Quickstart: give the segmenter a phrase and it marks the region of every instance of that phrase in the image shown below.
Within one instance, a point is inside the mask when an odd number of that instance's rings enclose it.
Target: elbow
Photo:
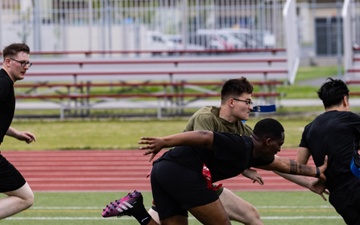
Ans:
[[[203,145],[207,146],[208,148],[212,148],[211,147],[213,143],[213,138],[214,136],[212,131],[202,130],[198,130],[200,131],[195,131],[199,134],[199,138],[203,141],[200,141],[204,144]]]
[[[211,135],[212,137],[213,132],[212,131],[204,130],[198,130],[193,132],[196,132],[200,135],[206,137],[210,136]]]

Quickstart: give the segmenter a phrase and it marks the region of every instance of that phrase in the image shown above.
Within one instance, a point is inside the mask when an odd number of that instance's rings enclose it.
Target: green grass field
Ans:
[[[99,149],[134,149],[138,148],[138,141],[141,136],[162,136],[182,132],[187,122],[187,118],[178,118],[166,120],[140,119],[135,120],[118,120],[114,119],[98,120],[72,120],[68,121],[50,120],[44,120],[14,121],[12,126],[20,130],[28,130],[34,133],[37,137],[37,141],[29,145],[6,136],[1,146],[1,150],[70,150]],[[283,125],[285,129],[285,139],[284,148],[294,147],[298,146],[303,128],[314,117],[298,117],[272,116],[280,121]],[[252,117],[247,122],[249,126],[253,127],[256,122],[267,115],[260,117]]]
[[[125,216],[121,218],[101,218],[102,208],[111,201],[123,196],[128,193],[121,192],[117,193],[111,192],[99,193],[101,192],[70,192],[68,193],[35,193],[36,198],[36,202],[34,206],[28,210],[2,221],[1,224],[8,225],[62,225],[66,224],[75,225],[116,225],[120,224],[133,225],[138,224],[136,220],[132,217]],[[345,224],[329,203],[324,201],[318,195],[308,192],[243,192],[237,194],[257,207],[263,220],[266,225],[336,225]],[[144,202],[148,209],[152,200],[151,194],[146,192],[144,194]],[[189,225],[201,224],[189,214]],[[235,222],[232,224],[240,224]]]

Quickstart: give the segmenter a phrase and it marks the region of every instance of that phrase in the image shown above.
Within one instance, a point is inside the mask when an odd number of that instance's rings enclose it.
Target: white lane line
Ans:
[[[111,220],[115,219],[120,220],[134,220],[134,218],[130,217],[123,217],[120,219],[116,217],[111,218],[93,217],[12,217],[4,219],[7,220],[36,220],[40,221],[49,220],[59,220],[57,221],[69,220]],[[325,219],[329,220],[338,219],[343,219],[339,216],[264,216],[260,218],[263,220],[307,220],[320,219],[324,220]],[[189,219],[193,220],[196,218],[192,217],[189,217]]]
[[[92,209],[101,209],[104,207],[90,206],[46,206],[34,206],[29,209],[30,210],[36,210],[47,209],[56,210],[71,209],[75,210]],[[323,208],[327,209],[327,208],[331,209],[334,208],[330,205],[321,205],[317,206],[256,206],[256,208],[263,209],[281,209],[285,208],[298,209],[320,209],[318,208],[325,209]],[[145,208],[151,207],[149,206],[145,206]]]

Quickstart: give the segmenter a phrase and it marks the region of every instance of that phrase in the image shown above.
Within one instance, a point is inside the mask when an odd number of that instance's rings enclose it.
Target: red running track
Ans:
[[[150,180],[146,176],[150,170],[151,164],[148,160],[149,156],[143,156],[141,150],[79,150],[77,151],[2,151],[2,153],[24,176],[34,191],[131,191],[135,189],[145,191],[150,191]],[[251,180],[240,176],[222,182],[226,187],[234,191],[262,191],[277,190],[281,191],[286,190],[305,190],[305,189],[282,178],[272,172],[258,169],[258,172],[262,175],[265,185],[254,184]],[[294,149],[283,150],[278,155],[294,159],[296,154]]]

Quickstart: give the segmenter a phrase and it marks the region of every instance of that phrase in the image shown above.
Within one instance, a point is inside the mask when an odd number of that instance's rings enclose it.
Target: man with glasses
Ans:
[[[24,141],[29,144],[35,141],[35,137],[31,132],[25,131],[20,131],[10,126],[14,115],[15,105],[14,82],[24,79],[24,77],[31,64],[29,60],[30,49],[25,43],[14,43],[4,48],[2,53],[3,55],[3,63],[2,68],[0,71],[0,146],[3,141],[5,135],[13,137],[21,141]],[[0,154],[0,192],[8,196],[7,197],[0,199],[0,219],[6,218],[22,211],[32,206],[34,199],[33,193],[30,187],[21,174],[4,156]]]
[[[184,131],[203,130],[234,133],[240,135],[250,136],[252,133],[252,128],[251,128],[243,122],[249,119],[249,115],[253,108],[252,96],[253,90],[253,86],[244,76],[239,79],[228,79],[223,85],[221,91],[221,103],[220,107],[216,106],[207,106],[203,107],[193,114],[185,128]],[[252,225],[257,225],[262,224],[258,210],[252,205],[228,189],[216,184],[212,185],[216,189],[220,199],[230,219],[242,223]],[[243,175],[262,185],[263,185],[263,181],[260,175],[255,170],[247,169],[241,174]]]
[[[250,136],[252,133],[252,129],[242,121],[248,120],[250,112],[253,110],[252,99],[253,86],[251,84],[244,76],[239,79],[231,79],[226,81],[223,85],[221,91],[221,103],[220,107],[214,106],[207,106],[203,107],[193,114],[193,115],[189,120],[184,130],[184,131],[205,130],[220,132],[234,133],[240,135]],[[216,190],[223,205],[230,219],[247,225],[263,225],[258,210],[252,205],[220,184],[211,184],[211,176],[205,166],[204,171],[204,175],[209,182],[208,186]],[[260,184],[263,184],[262,178],[255,170],[247,169],[241,174]],[[298,184],[308,188],[312,188],[311,183],[304,177],[298,177],[293,180]],[[153,206],[149,211],[149,213],[153,219],[159,223],[156,207]],[[138,192],[134,192],[122,199],[124,200],[130,197],[135,196],[139,197]],[[144,212],[140,218],[146,217]],[[317,192],[314,188],[313,191]]]

